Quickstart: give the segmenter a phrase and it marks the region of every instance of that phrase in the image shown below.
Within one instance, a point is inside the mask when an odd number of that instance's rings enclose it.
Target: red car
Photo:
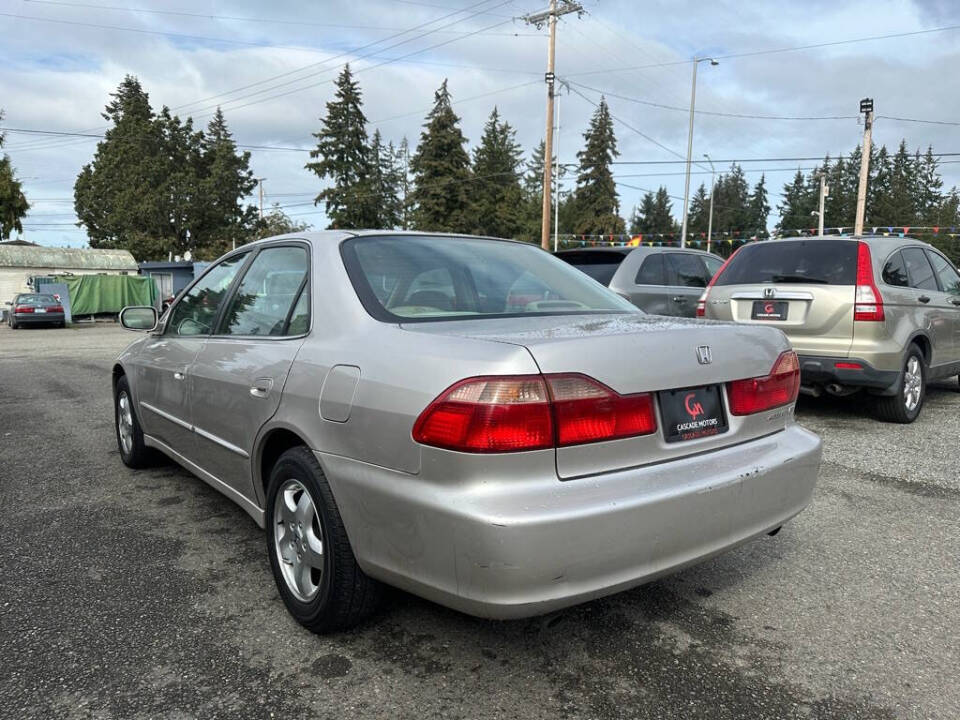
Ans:
[[[48,294],[40,294],[27,293],[17,295],[12,302],[8,316],[8,323],[13,330],[25,325],[49,324],[59,327],[65,327],[65,315],[63,306],[55,296]]]

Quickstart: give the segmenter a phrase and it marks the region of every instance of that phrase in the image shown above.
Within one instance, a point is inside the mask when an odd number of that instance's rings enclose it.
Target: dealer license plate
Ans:
[[[719,384],[701,387],[663,391],[658,394],[664,434],[666,442],[680,442],[721,434],[729,428],[723,406],[721,389]]]
[[[751,318],[755,320],[782,321],[787,320],[789,302],[783,301],[773,301],[759,300],[753,302]]]

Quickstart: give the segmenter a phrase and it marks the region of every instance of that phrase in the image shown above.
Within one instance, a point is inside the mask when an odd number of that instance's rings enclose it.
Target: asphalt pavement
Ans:
[[[801,400],[797,418],[824,438],[825,458],[814,503],[782,531],[661,581],[547,617],[506,623],[474,619],[397,591],[372,621],[346,634],[318,638],[298,626],[284,610],[268,567],[263,533],[243,511],[174,464],[132,472],[119,459],[114,436],[109,371],[113,357],[133,336],[111,324],[65,329],[0,330],[0,716],[15,718],[702,718],[960,718],[960,468],[960,387],[955,379],[932,386],[921,419],[910,427],[879,423],[859,398]]]

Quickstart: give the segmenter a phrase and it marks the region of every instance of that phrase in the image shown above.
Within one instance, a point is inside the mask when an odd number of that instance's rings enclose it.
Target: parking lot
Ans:
[[[702,718],[956,718],[960,713],[960,579],[960,471],[957,466],[960,402],[957,379],[931,386],[922,417],[912,426],[879,424],[857,399],[801,399],[797,417],[825,439],[824,461],[814,504],[780,532],[659,582],[547,617],[506,623],[474,619],[396,591],[373,621],[347,634],[315,637],[294,622],[279,599],[266,559],[263,534],[240,508],[173,464],[135,473],[120,463],[114,433],[108,369],[115,354],[134,337],[111,324],[61,329],[0,330],[0,667],[0,707],[6,717],[73,717]]]

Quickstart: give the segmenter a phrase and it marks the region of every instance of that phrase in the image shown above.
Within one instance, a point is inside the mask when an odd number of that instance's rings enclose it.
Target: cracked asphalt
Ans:
[[[23,718],[720,718],[960,718],[960,468],[960,394],[956,378],[930,387],[922,418],[912,426],[885,425],[873,419],[859,398],[801,400],[798,418],[825,438],[825,458],[814,503],[773,538],[766,537],[672,577],[549,617],[505,623],[474,619],[396,591],[373,621],[349,633],[324,638],[309,634],[289,618],[273,586],[262,533],[242,510],[172,463],[138,473],[123,466],[115,448],[109,380],[111,359],[133,336],[110,324],[63,330],[0,330],[0,716]]]

